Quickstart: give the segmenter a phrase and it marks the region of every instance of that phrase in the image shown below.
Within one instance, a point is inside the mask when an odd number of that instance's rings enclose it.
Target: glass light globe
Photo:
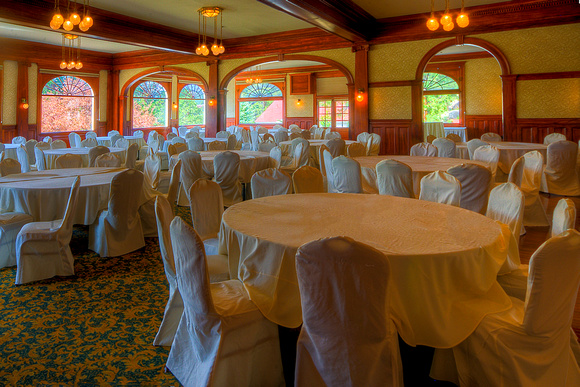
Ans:
[[[86,15],[83,20],[84,22],[87,26],[89,28],[93,26],[93,18],[88,15]]]
[[[452,23],[452,18],[450,14],[447,13],[442,16],[440,21],[443,26],[448,25],[446,24]]]
[[[446,31],[451,31],[454,27],[454,23],[452,22],[449,23],[444,25],[443,28]]]
[[[64,21],[64,20],[63,16],[59,13],[57,13],[53,16],[52,20],[53,20],[57,23],[61,25]]]
[[[71,31],[72,30],[74,26],[72,22],[69,20],[65,20],[63,24],[63,28],[67,31]]]
[[[84,21],[83,19],[79,25],[79,29],[84,32],[88,31],[89,27]]]
[[[198,46],[195,51],[197,55],[202,55],[201,46]]]
[[[60,68],[63,69],[67,68],[67,63],[66,61],[62,61],[60,64]]]
[[[459,27],[464,28],[468,26],[469,24],[469,19],[467,14],[463,13],[462,13],[457,17],[456,22]]]
[[[70,15],[69,19],[73,24],[74,25],[78,25],[81,21],[81,19],[78,13],[74,12]]]
[[[429,19],[426,24],[428,29],[432,31],[434,31],[438,29],[439,27],[439,22],[433,17]]]
[[[211,48],[212,53],[216,56],[219,55],[219,49],[218,45],[214,43]]]
[[[225,52],[225,48],[221,43],[219,46],[219,54],[223,54]]]
[[[207,46],[204,44],[202,44],[201,49],[202,55],[207,56],[209,54],[209,50]]]
[[[72,61],[68,63],[66,67],[67,67],[67,69],[71,70],[73,67],[74,69],[75,63],[76,62]]]
[[[56,30],[58,30],[62,24],[60,24],[53,19],[52,19],[50,23],[50,25],[51,29]]]
[[[83,66],[83,63],[80,61],[78,61],[75,66],[75,68],[80,70]]]

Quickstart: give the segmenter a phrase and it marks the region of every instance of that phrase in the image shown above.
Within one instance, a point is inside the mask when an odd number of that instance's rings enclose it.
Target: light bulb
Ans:
[[[80,61],[78,61],[75,66],[76,69],[81,69],[83,67],[83,63]]]
[[[197,55],[202,55],[201,46],[198,46],[195,51]]]
[[[221,43],[219,46],[219,54],[223,54],[225,52],[225,48]]]
[[[212,53],[217,56],[218,54],[219,56],[219,48],[217,44],[215,43],[214,43],[211,48]]]
[[[74,25],[78,25],[81,21],[81,19],[78,13],[74,12],[70,15],[69,19]]]
[[[81,21],[79,25],[79,29],[84,32],[88,31],[89,27],[84,21],[84,18],[83,21]]]
[[[72,61],[70,63],[69,61],[66,67],[67,69],[71,70],[73,67],[74,69],[75,63],[76,62]]]
[[[451,31],[454,27],[454,23],[452,22],[449,23],[444,25],[443,28],[446,31]]]
[[[462,13],[457,17],[456,22],[459,27],[464,28],[468,26],[469,24],[469,19],[467,14],[463,13]]]
[[[447,13],[443,15],[440,21],[443,26],[448,25],[446,24],[452,23],[452,18],[450,14]]]
[[[58,12],[53,16],[52,20],[53,20],[57,23],[61,25],[64,21],[64,19],[62,15]]]
[[[67,31],[71,31],[72,30],[74,26],[72,22],[69,20],[65,20],[63,24],[63,28]]]
[[[88,28],[92,27],[93,25],[93,18],[88,15],[86,15],[83,20],[83,21]]]
[[[66,61],[62,61],[60,64],[60,68],[63,69],[67,68],[67,63]]]
[[[52,19],[50,23],[50,25],[51,29],[56,30],[58,30],[62,24],[60,24],[53,19]]]
[[[432,17],[427,21],[427,28],[432,31],[434,31],[438,29],[439,27],[439,23],[436,18]]]
[[[202,44],[201,48],[202,54],[202,55],[207,56],[209,54],[209,50],[205,44]]]

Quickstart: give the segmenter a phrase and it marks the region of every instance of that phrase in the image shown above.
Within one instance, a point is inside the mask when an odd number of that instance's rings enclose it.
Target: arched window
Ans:
[[[48,81],[42,90],[41,101],[41,133],[53,132],[82,131],[93,130],[94,116],[94,95],[93,90],[89,84],[84,80],[73,76],[59,76]]]
[[[239,105],[239,124],[272,124],[283,123],[284,113],[284,102],[282,90],[276,85],[269,83],[260,83],[247,86],[241,92],[238,99]]]
[[[463,121],[461,112],[462,108],[460,87],[456,80],[444,74],[433,72],[425,72],[423,75],[423,96],[424,122],[441,122],[451,124],[459,124]]]
[[[145,81],[137,86],[133,94],[133,128],[168,127],[168,98],[166,89],[160,83],[152,81]]]
[[[205,94],[202,88],[195,84],[186,84],[181,90],[179,96],[179,126],[192,125],[203,125],[205,122]]]

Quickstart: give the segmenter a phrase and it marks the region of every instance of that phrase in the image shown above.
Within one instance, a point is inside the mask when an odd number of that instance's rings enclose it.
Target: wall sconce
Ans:
[[[212,96],[209,100],[208,103],[209,106],[214,106],[216,103],[215,97]]]
[[[21,101],[21,105],[20,105],[22,109],[27,110],[29,108],[29,104],[27,102],[26,98],[22,98]]]
[[[172,107],[175,111],[176,110],[178,106],[176,102],[174,102],[172,103]]]
[[[356,94],[356,99],[358,102],[362,102],[364,99],[364,90],[362,89],[358,89],[357,96]]]
[[[296,104],[298,107],[301,107],[303,103],[301,99],[297,99]]]

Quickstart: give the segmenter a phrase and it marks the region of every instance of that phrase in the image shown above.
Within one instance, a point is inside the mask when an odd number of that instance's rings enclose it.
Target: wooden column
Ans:
[[[424,140],[423,131],[423,127],[422,90],[423,84],[422,80],[414,80],[411,82],[412,94],[412,125],[410,135],[410,146],[423,141]],[[408,148],[405,154],[408,154],[409,149]]]
[[[368,58],[369,44],[360,44],[352,47],[352,50],[355,54],[355,73],[354,96],[354,107],[353,111],[354,121],[354,126],[349,129],[349,139],[356,139],[356,136],[362,132],[367,132],[369,129],[368,80]],[[358,101],[356,98],[359,93],[361,90],[364,97],[362,101]]]
[[[518,136],[516,132],[516,121],[517,113],[516,104],[517,100],[516,93],[516,85],[517,75],[513,75],[501,75],[502,83],[502,98],[503,120],[503,138],[507,141],[517,141]]]
[[[118,96],[119,92],[119,70],[109,70],[107,76],[107,121],[106,132],[113,130],[117,130],[120,132],[121,128],[119,126],[119,100]],[[107,133],[99,133],[98,136],[105,136]]]
[[[30,139],[28,127],[28,110],[21,107],[23,98],[29,103],[28,94],[28,68],[30,64],[26,62],[18,62],[17,90],[16,123],[16,136],[22,136],[28,139]]]
[[[218,95],[218,86],[219,81],[218,72],[218,61],[217,59],[206,62],[209,67],[209,77],[208,88],[206,96],[206,112],[205,135],[207,137],[215,137],[218,130],[222,129],[223,123],[219,123],[219,114],[221,110],[223,110],[224,105]],[[213,101],[214,105],[210,107],[210,101]],[[218,122],[220,125],[218,128]]]

